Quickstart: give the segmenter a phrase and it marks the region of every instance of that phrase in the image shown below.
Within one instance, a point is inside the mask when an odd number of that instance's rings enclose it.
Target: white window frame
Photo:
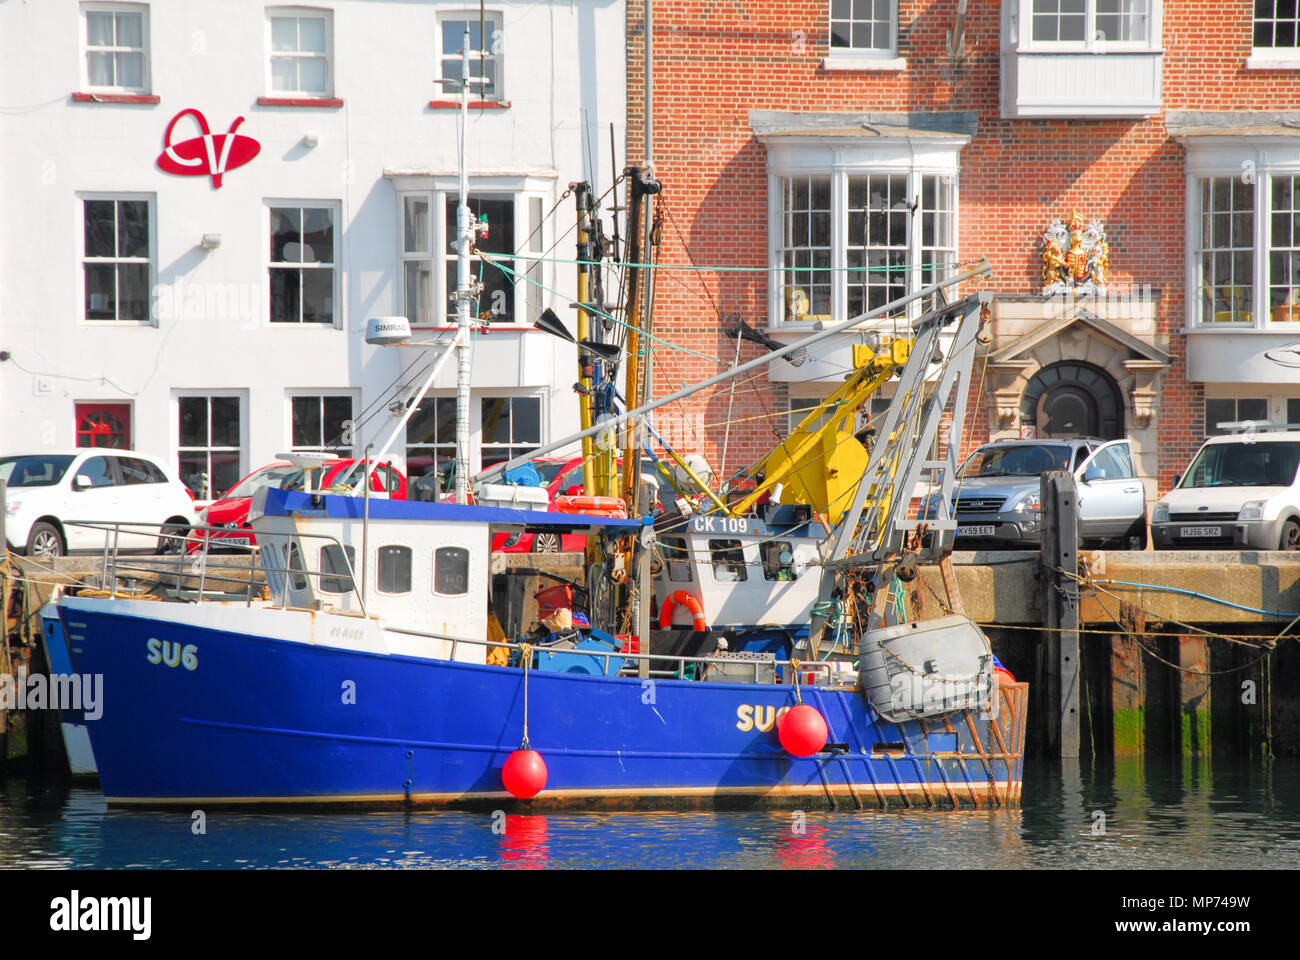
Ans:
[[[151,91],[150,22],[149,4],[92,2],[81,4],[79,22],[80,35],[79,42],[81,80],[84,90],[131,95],[149,95]],[[111,53],[134,52],[136,48],[118,47],[90,47],[88,17],[89,13],[136,13],[141,15],[141,51],[142,57],[141,86],[107,85],[98,85],[90,83],[89,56],[90,52],[107,52]]]
[[[319,452],[335,454],[342,458],[356,456],[358,445],[355,433],[355,424],[358,408],[358,395],[356,390],[346,389],[322,389],[296,388],[286,391],[285,410],[285,439],[288,449],[294,452]],[[324,423],[324,399],[345,398],[349,400],[351,413],[344,423],[352,422],[351,441],[345,442],[341,439],[339,443],[332,446],[324,445],[302,445],[294,443],[293,430],[293,406],[295,400],[310,399],[316,401],[321,410],[322,420],[322,430]],[[323,441],[330,438],[322,436]]]
[[[1300,333],[1300,321],[1274,320],[1270,298],[1271,204],[1273,176],[1300,176],[1300,137],[1204,137],[1188,136],[1186,142],[1188,155],[1186,167],[1186,258],[1185,263],[1187,308],[1184,332],[1222,331],[1236,333]],[[1202,181],[1210,177],[1247,179],[1253,191],[1254,200],[1253,269],[1249,322],[1215,322],[1201,317]]]
[[[1257,20],[1252,3],[1251,16],[1249,22],[1251,53],[1246,62],[1247,69],[1261,69],[1276,70],[1281,69],[1300,70],[1300,25],[1297,26],[1297,42],[1295,46],[1288,47],[1266,46],[1256,46],[1254,33]],[[1270,17],[1269,21],[1276,21],[1277,17]]]
[[[330,10],[309,7],[288,6],[284,7],[268,7],[265,12],[265,87],[269,98],[317,99],[332,99],[334,95],[334,61],[333,14]],[[324,92],[296,90],[274,90],[273,59],[313,59],[318,55],[312,52],[304,54],[301,50],[291,51],[275,51],[273,47],[273,20],[283,18],[323,20],[325,44],[325,88]]]
[[[1162,40],[1163,0],[1148,0],[1148,35],[1144,41],[1098,40],[1097,35],[1097,0],[1086,0],[1085,13],[1085,38],[1081,41],[1068,40],[1036,41],[1033,36],[1033,0],[1011,0],[1010,35],[1014,47],[1024,52],[1086,52],[1095,53],[1118,52],[1160,52]]]
[[[907,67],[906,59],[898,56],[899,15],[899,0],[889,0],[889,46],[867,48],[834,46],[832,41],[834,22],[853,22],[852,14],[847,18],[835,17],[835,10],[838,0],[828,0],[826,7],[826,29],[825,38],[827,53],[822,63],[823,70],[901,70]]]
[[[235,483],[248,473],[248,443],[250,408],[248,391],[243,389],[187,389],[173,390],[171,406],[172,441],[175,454],[173,462],[177,467],[178,479],[185,480],[180,476],[179,461],[184,454],[202,451],[208,456],[208,499],[212,499],[211,472],[211,453],[216,452],[233,452],[239,455]],[[201,447],[180,445],[180,400],[199,397],[208,400],[209,426],[209,445]],[[239,443],[237,448],[228,445],[218,446],[211,445],[211,400],[217,398],[233,398],[237,400],[239,412]]]
[[[504,13],[500,10],[485,10],[483,20],[492,24],[494,49],[486,51],[485,59],[493,62],[496,69],[495,92],[489,96],[479,84],[472,85],[469,94],[469,102],[504,102],[506,98],[504,70]],[[435,47],[438,66],[438,78],[445,79],[443,68],[445,56],[443,52],[445,24],[480,20],[480,10],[467,8],[463,10],[441,11],[437,16]],[[460,89],[439,84],[440,93],[435,99],[451,100],[460,98]],[[471,72],[478,62],[478,51],[471,52]],[[481,68],[478,75],[482,76]]]
[[[77,261],[80,265],[78,281],[80,322],[89,326],[157,326],[157,300],[155,293],[157,286],[157,222],[155,194],[136,194],[85,192],[77,194],[76,208],[78,216],[74,235],[78,246]],[[149,254],[147,258],[114,257],[110,258],[87,258],[85,244],[85,205],[86,201],[145,201],[148,206],[149,227],[148,232]],[[86,316],[86,264],[148,263],[148,284],[147,288],[148,308],[146,318],[142,320],[104,319],[91,319]]]
[[[428,323],[411,321],[413,327],[443,328],[456,326],[455,305],[450,301],[455,289],[447,287],[447,264],[455,262],[455,236],[447,236],[445,207],[449,199],[456,203],[460,193],[456,176],[403,176],[392,178],[397,195],[396,238],[398,254],[398,300],[395,313],[408,316],[406,285],[406,263],[432,261],[431,314]],[[553,229],[544,217],[548,197],[554,202],[555,182],[551,179],[525,175],[469,176],[469,196],[513,200],[513,230],[516,252],[541,254]],[[527,327],[552,300],[556,283],[554,265],[515,258],[513,270],[525,275],[516,279],[510,322],[495,322],[494,329]],[[429,228],[420,251],[407,253],[405,232],[407,199],[422,198],[429,203]],[[533,236],[534,215],[539,204],[542,211],[541,229]],[[477,266],[472,267],[477,277]]]
[[[266,326],[274,328],[342,329],[344,321],[342,290],[341,237],[341,203],[335,200],[278,198],[263,199],[262,229],[263,237],[263,304],[266,308]],[[315,267],[310,264],[271,260],[271,232],[272,210],[281,208],[324,209],[331,210],[333,229],[333,259],[328,265],[332,272],[332,319],[329,323],[309,322],[301,319],[301,297],[299,319],[292,321],[274,321],[271,309],[271,272],[275,267],[283,268],[290,264],[290,269],[323,269],[326,265],[318,261]]]
[[[808,322],[786,320],[783,293],[783,180],[791,176],[823,176],[831,179],[831,272],[833,278],[830,305],[832,323],[847,319],[848,297],[847,262],[848,236],[848,178],[866,175],[907,175],[909,195],[919,196],[923,176],[951,177],[952,209],[951,229],[955,245],[960,239],[960,151],[971,138],[960,134],[944,134],[926,138],[901,136],[843,143],[817,136],[772,138],[766,141],[768,152],[768,198],[769,330],[809,330]],[[922,251],[921,210],[914,213],[909,248],[908,292],[921,289],[920,270],[915,267],[925,260]],[[921,304],[913,301],[906,314],[912,319],[920,315]],[[879,320],[866,321],[873,328],[881,325]],[[954,256],[960,258],[959,246]]]
[[[530,445],[531,441],[523,440],[517,441],[512,438],[508,443],[487,442],[484,437],[484,426],[482,414],[483,401],[496,400],[536,400],[538,404],[538,426],[539,438],[536,445],[546,444],[548,435],[547,423],[548,405],[545,394],[538,392],[516,392],[491,390],[480,394],[475,394],[472,401],[473,412],[471,419],[472,436],[476,440],[478,469],[482,469],[485,450],[497,450]]]

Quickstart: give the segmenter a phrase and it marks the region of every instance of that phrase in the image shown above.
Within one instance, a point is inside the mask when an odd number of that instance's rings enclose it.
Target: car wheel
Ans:
[[[1279,550],[1292,551],[1300,550],[1300,524],[1293,520],[1288,520],[1283,527],[1280,539]]]
[[[1123,548],[1130,550],[1145,550],[1148,543],[1148,529],[1145,517],[1138,517],[1123,538]]]
[[[187,549],[187,539],[189,532],[189,526],[182,524],[169,523],[162,528],[157,547],[157,554],[162,555],[178,555],[184,553]]]
[[[560,535],[556,533],[539,533],[534,535],[532,548],[532,552],[543,553],[558,553],[561,549],[561,544]]]
[[[34,524],[30,532],[26,548],[26,555],[47,558],[62,557],[66,553],[62,537],[57,527],[47,522],[42,521]]]

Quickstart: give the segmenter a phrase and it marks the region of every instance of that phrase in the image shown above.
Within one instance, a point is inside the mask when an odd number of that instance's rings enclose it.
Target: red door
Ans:
[[[77,447],[101,447],[131,449],[130,426],[130,403],[88,403],[75,403]]]

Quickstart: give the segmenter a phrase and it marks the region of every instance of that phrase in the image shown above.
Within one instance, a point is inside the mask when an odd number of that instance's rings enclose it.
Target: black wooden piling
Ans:
[[[1080,754],[1079,695],[1080,691],[1079,620],[1077,568],[1077,493],[1073,476],[1067,471],[1052,471],[1043,475],[1040,484],[1040,497],[1042,534],[1041,553],[1044,593],[1043,609],[1046,615],[1046,654],[1044,661],[1047,685],[1046,745],[1049,754],[1065,758],[1078,758]]]

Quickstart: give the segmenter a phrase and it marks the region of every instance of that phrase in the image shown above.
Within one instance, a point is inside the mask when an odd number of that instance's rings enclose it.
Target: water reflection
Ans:
[[[220,868],[642,868],[765,869],[890,868],[949,869],[980,868],[1294,868],[1300,865],[1300,761],[1154,761],[1135,758],[1083,767],[1073,762],[1034,763],[1026,775],[1024,807],[1017,810],[785,811],[500,815],[459,813],[287,814],[208,812],[204,832],[197,833],[190,813],[107,809],[99,793],[83,789],[32,798],[21,781],[10,781],[0,793],[0,866],[35,869],[79,867]]]

